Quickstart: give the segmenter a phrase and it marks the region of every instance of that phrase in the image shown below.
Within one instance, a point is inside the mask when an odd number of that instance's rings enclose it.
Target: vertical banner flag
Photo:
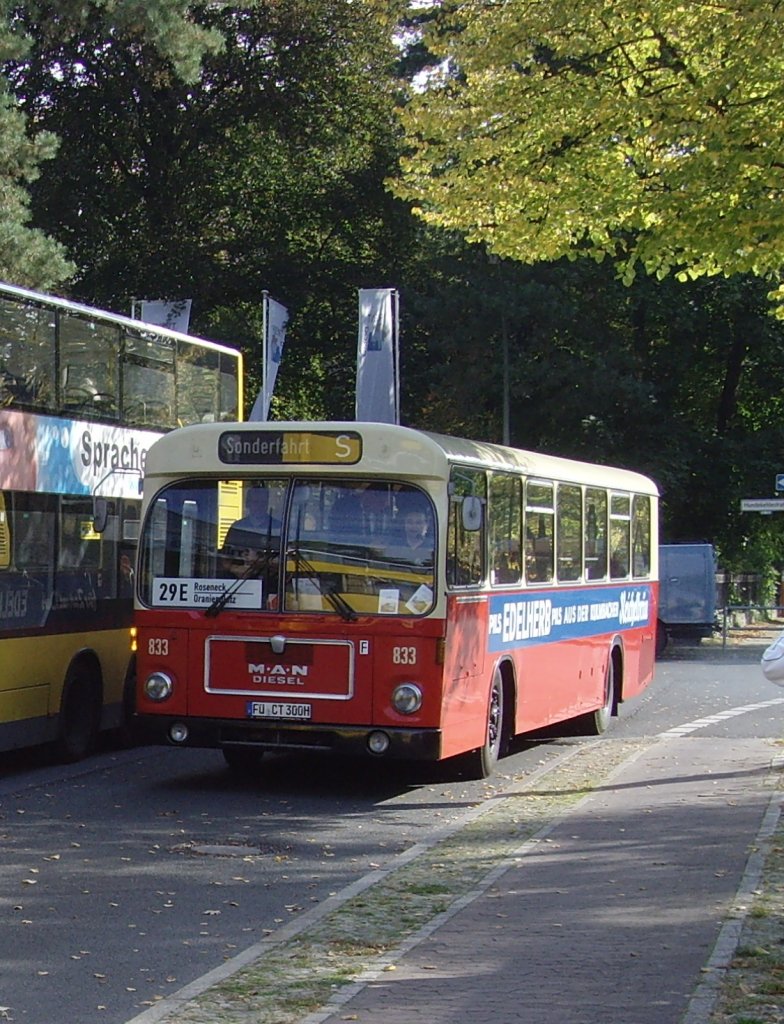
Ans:
[[[361,421],[399,423],[398,311],[398,293],[393,289],[359,289],[359,328],[357,362],[355,419]]]
[[[264,293],[263,320],[262,385],[249,416],[249,421],[267,421],[273,392],[285,342],[288,313],[287,308]]]
[[[188,332],[192,300],[188,299],[176,301],[152,300],[144,300],[140,301],[141,311],[140,319],[145,322],[177,331],[184,334]]]

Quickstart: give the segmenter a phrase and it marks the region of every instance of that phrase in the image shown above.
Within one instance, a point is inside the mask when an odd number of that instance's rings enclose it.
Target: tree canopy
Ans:
[[[129,311],[132,297],[193,298],[192,330],[245,349],[248,400],[251,404],[258,388],[262,295],[266,289],[290,310],[289,343],[273,403],[310,417],[352,415],[357,288],[399,283],[415,222],[383,184],[397,161],[400,130],[394,115],[394,68],[398,53],[392,39],[401,0],[259,0],[245,4],[193,6],[195,23],[220,39],[220,46],[205,55],[197,79],[186,82],[164,52],[152,43],[89,24],[52,35],[30,29],[34,42],[23,59],[6,63],[7,75],[30,120],[60,138],[56,159],[46,162],[31,188],[34,223],[62,245],[76,266],[67,287],[71,297],[119,311]]]
[[[683,279],[715,274],[751,273],[777,280],[784,254],[784,7],[774,0],[674,3],[670,0],[554,0],[545,4],[523,0],[456,0],[438,5],[425,39],[438,64],[411,92],[402,116],[410,149],[403,162],[403,178],[390,183],[429,223],[463,232],[469,240],[485,242],[496,254],[531,263],[581,255],[617,260],[628,283],[640,268],[661,278],[671,272]]]
[[[216,47],[220,37],[192,21],[188,0],[58,0],[20,4],[5,0],[0,0],[0,58],[6,68],[19,66],[37,46],[46,45],[55,51],[67,38],[88,33],[93,49],[83,49],[78,73],[86,81],[93,57],[114,41],[122,39],[126,46],[146,43],[157,48],[184,79],[195,78],[203,55]],[[29,187],[40,175],[42,163],[53,158],[58,149],[58,136],[47,130],[25,108],[26,92],[12,89],[8,77],[0,77],[0,278],[40,288],[52,288],[72,275],[75,268],[65,247],[31,222]],[[55,60],[49,68],[50,76],[39,99],[45,104],[48,91],[56,88],[67,70]]]
[[[394,107],[428,51],[416,45],[401,53],[399,27],[410,5],[414,20],[431,17],[432,9],[402,0],[252,0],[239,4],[61,0],[4,7],[0,0],[2,67],[0,117],[0,278],[127,313],[131,298],[193,298],[192,331],[244,349],[248,405],[258,391],[261,297],[266,289],[290,310],[286,348],[273,399],[273,419],[353,417],[358,288],[392,286],[401,292],[401,418],[410,425],[499,442],[506,392],[512,444],[647,471],[661,483],[666,539],[712,539],[734,566],[784,565],[784,538],[774,519],[739,514],[739,498],[768,493],[783,445],[784,326],[768,316],[767,283],[746,275],[703,277],[683,284],[642,274],[623,288],[610,261],[543,259],[535,265],[493,255],[494,234],[475,245],[460,231],[425,224],[383,185],[394,177],[404,142]],[[553,171],[553,215],[541,210],[540,224],[519,218],[524,237],[555,232],[567,205],[602,208],[613,202],[597,173],[592,189],[581,189],[575,147]],[[650,241],[639,227],[606,228],[612,255],[639,265],[634,246]],[[452,32],[480,11],[477,4],[434,5]],[[485,14],[550,7],[563,22],[560,6],[503,1]],[[453,61],[449,88],[460,89],[470,80]],[[476,170],[494,166],[477,134]],[[465,188],[478,201],[491,194],[478,177]],[[586,236],[563,251],[601,253]],[[507,154],[496,162],[499,174],[508,175]],[[672,161],[692,156],[675,148]]]

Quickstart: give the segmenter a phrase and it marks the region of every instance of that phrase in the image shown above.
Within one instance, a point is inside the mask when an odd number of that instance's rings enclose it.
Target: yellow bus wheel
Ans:
[[[69,671],[64,688],[60,712],[59,731],[55,746],[59,758],[66,762],[75,762],[84,758],[95,746],[100,728],[101,716],[101,688],[94,669],[85,662],[72,667]]]

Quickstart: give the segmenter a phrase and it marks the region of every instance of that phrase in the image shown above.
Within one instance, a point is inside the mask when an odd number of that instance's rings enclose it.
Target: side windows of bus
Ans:
[[[461,587],[479,585],[485,578],[485,555],[486,515],[477,531],[466,528],[462,514],[463,498],[469,496],[479,498],[486,510],[487,494],[486,472],[460,466],[453,466],[450,474],[449,491],[450,498],[447,537],[447,585]]]
[[[517,584],[521,581],[522,573],[522,478],[510,473],[491,473],[489,484],[488,524],[490,547],[490,578],[492,584],[500,586]]]
[[[535,584],[571,583],[648,578],[652,561],[652,503],[649,495],[613,491],[600,487],[538,479],[525,479],[518,473],[495,471],[485,472],[456,466],[451,473],[447,563],[447,584],[458,587],[478,585],[488,576],[491,587],[519,586],[523,582]],[[479,496],[485,504],[486,512],[481,530],[468,530],[459,509],[467,495]]]
[[[527,582],[541,583],[552,582],[554,575],[554,544],[555,528],[554,486],[552,483],[528,480],[525,487],[525,576]]]
[[[532,583],[599,581],[609,579],[644,578],[649,574],[651,565],[651,505],[649,496],[609,493],[601,488],[530,480],[526,482],[525,525],[525,581]]]

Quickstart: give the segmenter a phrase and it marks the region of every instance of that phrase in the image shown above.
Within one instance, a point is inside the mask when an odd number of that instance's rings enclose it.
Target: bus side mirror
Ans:
[[[475,532],[481,528],[482,520],[482,503],[480,497],[470,495],[464,497],[462,501],[462,524],[464,529],[468,532]]]
[[[106,530],[109,516],[109,504],[106,498],[94,497],[93,516],[93,528],[96,533],[101,534]]]

